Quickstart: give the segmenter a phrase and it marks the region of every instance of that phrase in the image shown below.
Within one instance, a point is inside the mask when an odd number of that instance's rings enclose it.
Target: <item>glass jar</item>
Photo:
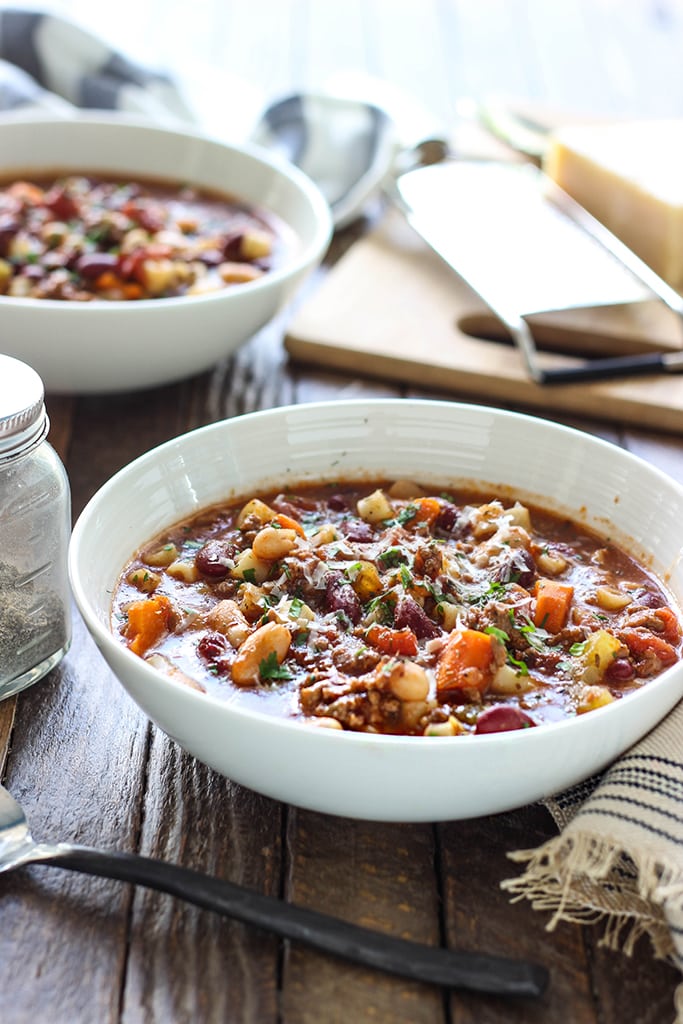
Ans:
[[[60,459],[46,439],[49,427],[42,380],[32,368],[12,357],[0,354],[0,699],[13,695],[39,680],[58,663],[69,648],[71,637],[70,594],[67,571],[67,550],[71,524],[71,507],[68,480]]]

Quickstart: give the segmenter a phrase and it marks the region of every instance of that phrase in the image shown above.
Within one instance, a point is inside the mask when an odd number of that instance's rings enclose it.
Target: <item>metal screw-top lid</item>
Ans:
[[[20,455],[36,445],[46,436],[49,424],[44,404],[44,385],[38,373],[26,364],[15,358],[0,354],[0,460]]]

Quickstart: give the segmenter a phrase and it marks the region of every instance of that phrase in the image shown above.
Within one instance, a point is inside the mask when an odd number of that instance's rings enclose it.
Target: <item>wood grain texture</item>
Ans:
[[[618,422],[632,422],[666,431],[683,432],[683,378],[679,375],[658,375],[542,387],[529,379],[518,351],[501,340],[501,331],[480,299],[391,210],[381,224],[347,253],[288,325],[286,347],[295,360],[404,384],[443,389],[505,405],[514,402],[542,412],[588,415]],[[647,303],[642,309],[637,305],[534,316],[533,321],[539,344],[544,337],[550,346],[576,352],[611,355],[654,348],[680,349],[680,324],[664,306]],[[544,352],[541,363],[551,368],[573,362],[570,356]]]
[[[542,1001],[515,1003],[435,990],[363,970],[144,890],[45,867],[28,869],[0,878],[0,1021],[5,1024],[342,1024],[359,1021],[383,1024],[659,1024],[672,1018],[677,971],[654,960],[645,941],[630,959],[600,947],[600,928],[565,925],[546,933],[546,916],[525,903],[511,904],[499,883],[516,872],[506,853],[542,842],[555,828],[541,806],[471,821],[412,826],[352,822],[289,808],[237,786],[200,764],[147,722],[115,681],[75,613],[73,647],[60,667],[29,691],[0,704],[0,758],[7,784],[25,805],[36,836],[134,850],[204,870],[342,917],[430,943],[528,956],[551,967],[551,987]],[[391,101],[407,134],[435,124],[464,148],[482,136],[469,116],[477,103],[496,93],[533,106],[611,116],[683,115],[678,81],[683,43],[683,7],[678,0],[648,0],[620,5],[611,0],[574,0],[559,6],[536,0],[255,0],[248,4],[117,1],[116,12],[88,0],[55,0],[49,4],[139,60],[188,77],[228,135],[263,102],[297,89],[322,89],[337,76],[352,79],[372,98]],[[52,442],[66,464],[72,488],[74,517],[109,475],[157,443],[205,423],[278,405],[346,397],[405,395],[466,399],[546,414],[625,446],[683,483],[683,451],[666,410],[649,431],[637,405],[623,398],[619,416],[605,421],[592,388],[566,403],[554,391],[551,413],[519,386],[499,388],[491,372],[497,360],[515,362],[512,348],[480,341],[490,355],[476,391],[437,369],[427,377],[383,363],[372,370],[355,355],[327,367],[292,359],[282,338],[322,291],[332,267],[377,225],[382,205],[372,202],[363,220],[335,237],[326,265],[271,325],[211,372],[169,387],[111,396],[47,396]],[[416,338],[427,338],[453,282],[432,265],[429,279],[394,285],[382,310],[403,316]],[[368,328],[362,305],[369,296],[376,308],[378,279],[370,275],[327,307],[347,347]],[[632,337],[677,343],[651,309]],[[661,410],[678,409],[678,381],[655,382]],[[456,312],[438,327],[448,346]],[[370,324],[375,341],[386,336],[388,320]]]

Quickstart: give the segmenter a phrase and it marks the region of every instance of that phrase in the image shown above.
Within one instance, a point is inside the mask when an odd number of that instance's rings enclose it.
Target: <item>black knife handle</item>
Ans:
[[[539,371],[539,383],[544,384],[570,383],[637,375],[670,372],[670,368],[661,352],[648,354],[598,359],[594,359],[575,367],[543,369]]]

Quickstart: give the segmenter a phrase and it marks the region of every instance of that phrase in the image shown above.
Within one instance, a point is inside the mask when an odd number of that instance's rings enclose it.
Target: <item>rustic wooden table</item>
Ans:
[[[5,1024],[160,1024],[390,1022],[552,1022],[556,1024],[660,1024],[671,1019],[677,972],[652,957],[647,940],[640,941],[632,958],[600,948],[600,926],[563,925],[547,934],[545,915],[524,903],[512,905],[499,884],[517,871],[506,853],[538,845],[556,830],[542,805],[464,822],[393,826],[342,820],[285,806],[246,790],[197,763],[147,722],[118,685],[75,615],[73,647],[59,668],[32,689],[0,705],[0,761],[8,787],[24,803],[37,837],[137,851],[221,876],[294,902],[414,940],[535,958],[551,970],[551,986],[542,1001],[510,1002],[438,991],[345,964],[142,889],[36,866],[2,879],[0,886],[0,1020]],[[188,57],[257,82],[269,94],[322,83],[328,74],[350,68],[388,77],[451,126],[457,100],[501,91],[561,106],[624,114],[683,114],[680,68],[683,11],[674,3],[566,3],[421,0],[223,4],[218,0],[186,6],[118,2],[116,23],[107,27],[98,5],[72,2],[56,5],[149,60],[149,52],[172,66]],[[149,447],[196,426],[257,409],[340,396],[419,393],[289,363],[283,348],[285,316],[214,371],[170,387],[104,397],[48,396],[52,441],[64,459],[71,482],[74,517],[109,475]],[[679,437],[642,432],[636,426],[579,422],[578,427],[609,437],[683,481],[683,452]],[[362,223],[335,239],[329,263],[366,227]],[[226,116],[239,97],[226,97]]]

